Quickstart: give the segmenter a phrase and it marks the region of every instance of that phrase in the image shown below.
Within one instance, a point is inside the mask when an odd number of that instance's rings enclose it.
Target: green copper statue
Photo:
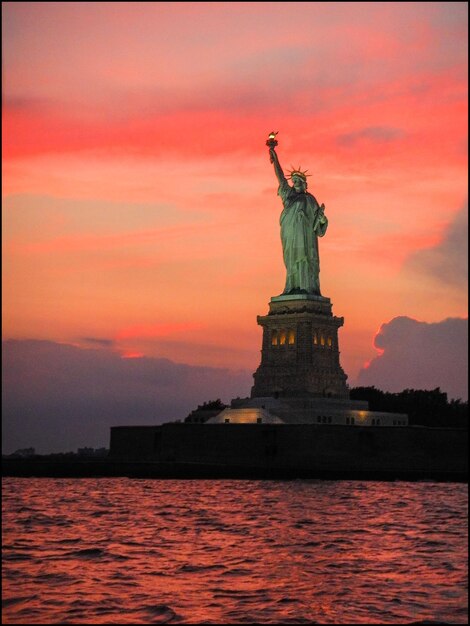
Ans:
[[[319,272],[319,257],[317,237],[322,237],[327,229],[328,221],[324,213],[324,203],[320,206],[314,196],[307,191],[307,174],[298,168],[291,171],[289,175],[293,186],[289,185],[279,162],[275,149],[278,142],[275,138],[277,133],[272,132],[266,143],[269,148],[271,162],[274,164],[274,169],[279,182],[278,194],[281,198],[284,206],[280,219],[283,254],[287,275],[285,287],[283,294],[309,294],[320,295]]]

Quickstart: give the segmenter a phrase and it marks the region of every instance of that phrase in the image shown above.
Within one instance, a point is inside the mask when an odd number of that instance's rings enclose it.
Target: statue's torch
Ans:
[[[266,142],[266,144],[270,149],[274,149],[278,144],[278,142],[275,138],[279,131],[275,132],[274,131],[269,134],[268,139]],[[273,159],[271,155],[271,163],[273,163]]]

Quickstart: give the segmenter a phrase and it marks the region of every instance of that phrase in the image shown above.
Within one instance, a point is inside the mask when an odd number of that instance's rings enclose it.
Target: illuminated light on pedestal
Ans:
[[[339,363],[338,330],[343,324],[344,319],[333,316],[330,298],[307,294],[297,294],[280,296],[272,298],[268,315],[257,317],[258,324],[263,327],[263,340],[260,366],[254,374],[254,385],[251,393],[251,397],[282,396],[305,396],[343,398],[348,398],[347,377]]]

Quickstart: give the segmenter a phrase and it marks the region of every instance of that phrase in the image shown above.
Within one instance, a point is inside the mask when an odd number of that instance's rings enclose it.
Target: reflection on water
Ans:
[[[4,565],[3,570],[3,623],[274,623],[405,623],[427,621],[467,624],[467,486],[462,484],[307,481],[166,480],[6,478],[3,482]]]

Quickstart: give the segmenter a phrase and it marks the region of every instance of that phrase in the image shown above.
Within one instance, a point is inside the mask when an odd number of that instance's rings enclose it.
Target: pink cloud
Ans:
[[[174,334],[191,331],[196,331],[201,328],[201,324],[189,323],[159,323],[155,324],[143,324],[130,326],[122,329],[117,332],[115,337],[116,341],[138,338],[150,338],[165,337]]]
[[[194,227],[190,224],[180,226],[166,227],[157,229],[119,234],[96,235],[92,233],[59,237],[44,241],[25,243],[18,239],[12,241],[8,244],[12,254],[31,255],[46,255],[78,252],[101,251],[134,247],[142,248],[150,243],[154,245],[160,242],[167,245],[173,240],[178,240],[189,233],[193,232]]]
[[[236,152],[255,153],[262,139],[261,133],[271,120],[279,126],[282,116],[288,132],[297,134],[313,116],[316,125],[306,133],[308,150],[313,138],[321,137],[323,152],[336,152],[339,146],[346,150],[359,147],[364,156],[384,151],[384,141],[389,157],[391,149],[396,156],[405,148],[413,154],[419,153],[422,143],[416,139],[426,129],[428,149],[430,140],[442,148],[450,131],[461,132],[466,122],[466,105],[463,79],[448,73],[434,76],[415,77],[407,82],[402,80],[383,86],[368,88],[366,101],[362,92],[351,93],[349,88],[330,94],[327,87],[317,89],[312,105],[298,107],[281,93],[271,96],[270,103],[258,102],[256,87],[246,93],[247,111],[240,100],[235,108],[225,88],[219,87],[204,92],[204,101],[198,103],[190,93],[184,102],[169,102],[168,110],[161,111],[160,99],[141,95],[123,117],[113,115],[114,102],[97,106],[93,117],[83,116],[77,106],[74,111],[57,100],[39,107],[34,99],[29,107],[25,98],[20,106],[6,104],[4,111],[4,157],[8,159],[48,153],[75,152],[94,150],[153,156],[177,154],[185,156],[227,154]],[[296,88],[294,97],[304,102],[310,92],[308,87]],[[413,84],[424,81],[429,83],[423,93],[413,94]],[[445,120],[445,126],[434,126],[437,113]],[[339,131],[338,120],[348,120],[348,125]],[[315,110],[315,103],[325,100],[323,110]]]

